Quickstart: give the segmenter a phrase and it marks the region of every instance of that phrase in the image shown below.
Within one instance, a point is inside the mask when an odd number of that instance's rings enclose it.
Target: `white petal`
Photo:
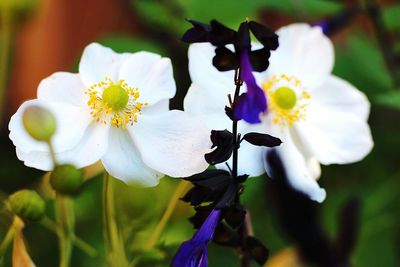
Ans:
[[[313,156],[323,164],[342,164],[355,162],[364,158],[371,150],[373,146],[373,142],[369,126],[365,120],[354,114],[346,112],[346,110],[336,110],[334,113],[332,109],[326,109],[319,106],[310,105],[308,111],[306,120],[298,122],[294,127],[303,143],[309,154]]]
[[[171,62],[169,58],[162,58],[157,54],[146,52],[139,52],[130,55],[121,67],[119,78],[125,80],[130,87],[138,88],[140,94],[139,101],[143,102],[147,102],[151,105],[161,100],[172,98],[176,92],[176,87],[173,75],[173,71]]]
[[[308,165],[305,158],[298,149],[287,131],[284,131],[280,137],[284,140],[282,144],[278,147],[274,148],[278,153],[285,169],[287,177],[291,185],[297,190],[306,194],[313,200],[318,202],[322,202],[326,198],[326,193],[324,189],[320,188],[318,184],[309,170]],[[268,163],[268,161],[264,161],[264,164],[267,174],[271,175],[273,166]],[[266,153],[270,153],[271,149],[266,149]],[[267,159],[267,155],[263,158]]]
[[[270,65],[267,71],[267,76],[285,74],[294,76],[302,82],[308,90],[313,90],[323,83],[328,77],[332,70],[334,62],[334,51],[333,46],[329,38],[324,35],[320,27],[311,27],[309,24],[297,23],[280,28],[277,33],[279,37],[279,46],[277,50],[271,52]]]
[[[87,126],[88,126],[91,121],[91,115],[85,110],[75,106],[58,103],[49,103],[39,99],[25,101],[11,118],[9,125],[10,134],[9,136],[15,146],[22,151],[26,153],[33,151],[47,151],[47,146],[45,143],[36,141],[25,131],[22,120],[23,113],[27,107],[34,105],[40,106],[45,108],[52,112],[56,119],[57,125],[57,129],[52,139],[55,151],[58,152],[72,149],[81,139]]]
[[[350,113],[357,116],[363,120],[367,121],[369,114],[370,108],[370,104],[366,96],[362,92],[358,90],[352,85],[348,82],[338,77],[334,76],[330,76],[319,88],[312,93],[312,99],[313,103],[320,106],[325,109],[331,110],[331,112],[341,111]]]
[[[215,54],[215,47],[210,44],[206,43],[196,43],[190,45],[188,50],[189,64],[189,71],[192,81],[197,84],[201,84],[205,88],[211,88],[215,90],[219,90],[220,88],[224,91],[226,95],[234,90],[234,71],[230,71],[222,72],[218,71],[212,64],[212,60]]]
[[[181,111],[174,110],[158,115],[147,115],[143,113],[136,125],[128,128],[135,144],[138,148],[143,160],[149,167],[162,173],[174,177],[183,177],[198,173],[206,169],[208,165],[203,156],[209,152],[211,147],[208,128],[200,120]]]
[[[200,84],[192,83],[191,87],[190,87],[184,100],[184,110],[189,113],[201,117],[204,122],[208,125],[209,129],[218,130],[230,129],[232,127],[232,123],[225,113],[224,109],[227,104],[228,106],[228,99],[227,94],[225,89],[213,87],[205,87]]]
[[[165,99],[165,100],[160,101],[155,104],[150,106],[146,106],[142,108],[142,113],[151,114],[156,114],[163,113],[169,111],[169,100]]]
[[[48,102],[59,103],[71,105],[81,107],[87,107],[87,98],[84,93],[85,89],[85,86],[82,82],[79,74],[75,74],[66,72],[57,72],[46,78],[41,81],[38,87],[38,98]]]
[[[101,160],[105,168],[112,176],[128,183],[132,182],[147,186],[153,186],[157,185],[162,174],[147,167],[142,160],[138,150],[131,139],[128,132],[124,130],[113,127],[110,129],[109,144],[107,151]]]
[[[244,140],[241,144],[238,154],[238,175],[242,175],[246,174],[252,177],[260,176],[265,172],[263,164],[263,154],[265,149],[264,147],[256,146],[250,144],[245,141]],[[229,170],[225,163],[215,165],[218,169],[222,169]],[[226,162],[229,162],[230,169],[232,169],[232,157]]]
[[[67,163],[75,165],[78,168],[82,168],[90,165],[98,161],[104,154],[107,148],[108,142],[108,132],[109,127],[99,124],[91,124],[86,130],[80,142],[73,148],[69,150],[57,153],[56,154],[56,159],[59,164]],[[28,153],[21,151],[17,146],[16,150],[18,158],[23,161],[26,166],[35,168],[46,171],[49,171],[53,169],[53,165],[51,161],[50,154],[47,149],[42,151],[32,151]]]
[[[118,81],[118,75],[121,65],[129,54],[128,53],[120,54],[116,53],[111,49],[103,46],[97,43],[91,43],[84,49],[79,65],[79,71],[82,80],[87,87],[104,80],[107,77],[111,78],[114,82]]]

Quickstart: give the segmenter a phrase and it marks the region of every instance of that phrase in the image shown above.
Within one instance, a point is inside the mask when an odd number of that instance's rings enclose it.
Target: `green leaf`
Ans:
[[[393,108],[400,109],[400,89],[399,89],[396,91],[390,92],[379,95],[376,98],[376,103],[384,106]]]
[[[396,4],[391,6],[384,8],[383,11],[383,18],[384,22],[388,29],[392,31],[395,30],[400,30],[400,18],[399,20],[400,14],[400,4]]]
[[[384,62],[380,49],[374,41],[362,35],[353,35],[348,40],[345,47],[339,50],[339,45],[336,46],[337,52],[334,73],[340,77],[350,82],[360,90],[366,93],[370,98],[370,100],[374,101],[376,96],[380,95],[383,93],[392,91],[393,86],[393,82]]]
[[[109,35],[99,40],[100,43],[106,46],[111,48],[115,51],[120,53],[123,52],[136,52],[144,50],[147,51],[157,53],[162,55],[166,54],[163,48],[159,45],[154,42],[145,39],[126,36],[120,35]]]

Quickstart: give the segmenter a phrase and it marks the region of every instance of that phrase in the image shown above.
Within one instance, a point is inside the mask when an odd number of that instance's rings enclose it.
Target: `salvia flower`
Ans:
[[[253,75],[253,71],[261,72],[267,70],[269,63],[270,51],[275,50],[278,46],[278,36],[272,31],[266,27],[254,21],[246,21],[240,24],[238,31],[234,31],[215,20],[211,21],[210,25],[190,20],[194,27],[190,29],[183,35],[183,41],[190,43],[198,43],[207,42],[215,46],[215,55],[212,60],[213,65],[220,71],[227,71],[240,69],[240,78],[246,83],[247,89],[247,93],[243,93],[234,109],[234,119],[239,120],[243,119],[250,123],[260,123],[259,114],[267,112],[267,104],[263,90],[258,86]],[[253,50],[250,39],[250,31],[261,43],[263,47]]]
[[[208,165],[204,158],[204,154],[210,151],[209,130],[201,121],[184,112],[168,109],[169,99],[174,96],[176,89],[170,60],[153,53],[143,52],[119,54],[96,43],[92,43],[85,48],[79,66],[79,74],[58,72],[43,80],[39,85],[37,99],[24,102],[9,123],[10,137],[16,147],[17,156],[28,166],[43,170],[52,170],[53,166],[47,144],[35,140],[24,130],[22,116],[28,107],[39,106],[48,109],[56,117],[57,129],[52,139],[57,161],[59,164],[68,163],[80,168],[87,166],[101,160],[105,168],[111,175],[124,181],[130,181],[149,186],[155,185],[164,174],[174,177],[188,176],[203,171]]]
[[[208,258],[207,247],[208,242],[212,240],[215,230],[220,220],[221,212],[219,209],[213,209],[202,225],[191,239],[182,243],[171,264],[171,267],[206,267],[208,262]]]
[[[306,24],[293,24],[277,30],[281,46],[271,53],[269,69],[262,73],[254,73],[254,77],[265,93],[269,111],[261,117],[262,124],[249,124],[240,120],[237,131],[243,135],[250,132],[268,133],[280,138],[283,142],[276,150],[285,165],[288,177],[293,187],[317,201],[323,201],[326,195],[325,190],[319,187],[316,180],[321,174],[320,163],[327,165],[351,163],[361,160],[371,151],[373,144],[371,133],[367,122],[370,106],[366,96],[345,80],[331,74],[334,61],[334,52],[332,43],[323,33],[320,27],[312,27]],[[208,63],[214,55],[213,47],[208,44],[192,44],[189,49],[189,67],[192,83],[184,102],[185,110],[204,118],[210,129],[219,130],[230,129],[231,122],[225,114],[226,95],[233,93],[232,82],[233,71],[227,72],[219,72]],[[270,176],[269,161],[264,162],[264,155],[270,148],[252,145],[247,142],[242,142],[239,151],[238,173],[257,177],[266,171]],[[227,169],[226,164],[222,163],[217,167]]]
[[[246,83],[247,87],[247,92],[242,94],[239,98],[235,104],[234,111],[234,119],[243,119],[249,123],[257,123],[261,122],[259,116],[260,113],[266,112],[267,108],[267,103],[266,98],[263,91],[257,84],[255,78],[252,73],[253,70],[250,61],[249,56],[247,51],[243,51],[241,57],[240,78]]]

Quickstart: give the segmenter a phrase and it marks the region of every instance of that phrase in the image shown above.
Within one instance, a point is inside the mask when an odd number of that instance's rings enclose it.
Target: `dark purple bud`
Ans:
[[[212,148],[216,148],[211,152],[205,155],[206,160],[209,164],[214,165],[225,161],[229,159],[233,151],[234,147],[234,137],[232,133],[227,130],[221,131],[212,130],[211,133]]]
[[[269,60],[270,54],[271,54],[269,50],[265,48],[260,49],[256,50],[250,52],[250,61],[253,68],[253,71],[259,72],[263,72],[264,71],[268,68],[269,64]]]
[[[236,69],[239,67],[240,63],[239,59],[235,52],[233,52],[227,48],[225,47],[217,47],[215,50],[215,55],[213,58],[213,65],[220,71],[227,71]]]
[[[248,22],[245,22],[241,23],[238,30],[237,39],[235,43],[235,47],[236,51],[241,51],[245,49],[248,50],[250,50],[251,46],[250,35],[249,31],[249,27]]]
[[[197,21],[188,19],[187,21],[190,22],[193,26],[194,27],[186,31],[182,37],[182,41],[186,42],[187,43],[208,42],[209,40],[209,35],[211,31],[211,26]]]
[[[235,41],[236,37],[236,31],[232,30],[216,20],[212,20],[210,23],[211,29],[211,33],[210,38],[209,40],[211,44],[218,47],[228,45],[226,44],[231,44]]]
[[[263,91],[257,84],[252,72],[253,70],[250,61],[249,55],[247,51],[243,51],[241,54],[241,61],[240,76],[242,80],[246,83],[247,87],[247,92],[242,94],[239,98],[235,104],[234,109],[234,117],[238,120],[242,119],[249,123],[260,123],[260,113],[263,113],[267,111],[267,103],[265,95]]]
[[[251,20],[248,24],[251,31],[254,35],[263,45],[266,49],[271,50],[275,50],[279,45],[278,39],[278,35],[276,34],[271,30],[265,26],[259,23],[252,21]]]
[[[171,264],[171,267],[207,267],[208,261],[207,247],[207,243],[212,239],[216,228],[220,220],[221,211],[215,209],[211,211],[211,212],[200,228],[193,237],[193,238],[189,240],[182,243]]]

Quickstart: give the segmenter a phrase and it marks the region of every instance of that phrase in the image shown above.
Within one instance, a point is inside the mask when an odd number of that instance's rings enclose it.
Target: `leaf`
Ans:
[[[257,146],[261,146],[272,147],[279,146],[282,142],[279,138],[272,136],[268,134],[264,134],[253,132],[252,132],[244,135],[243,139],[252,144]]]
[[[377,104],[383,105],[384,106],[393,108],[400,109],[400,91],[394,91],[386,93],[385,93],[378,95],[375,99]]]
[[[335,63],[334,74],[348,81],[354,85],[360,90],[364,92],[369,96],[370,100],[375,101],[377,96],[385,92],[390,92],[393,87],[392,80],[389,74],[380,51],[376,43],[365,36],[357,35],[349,38],[346,49],[338,50]]]
[[[400,30],[400,18],[399,20],[400,12],[400,4],[395,4],[391,6],[389,6],[387,7],[382,10],[383,19],[387,28],[392,31],[396,30]]]

